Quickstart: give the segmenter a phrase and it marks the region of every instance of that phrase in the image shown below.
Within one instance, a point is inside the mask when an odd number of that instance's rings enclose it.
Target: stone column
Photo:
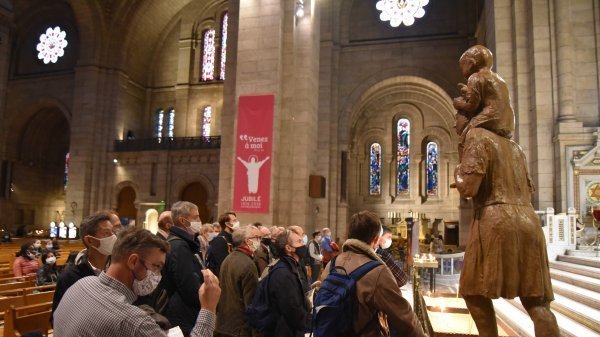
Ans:
[[[559,121],[575,121],[574,109],[573,86],[573,69],[572,64],[574,55],[572,23],[571,1],[559,0],[554,0],[554,14],[557,49],[557,63],[558,73],[557,77],[558,81],[557,85],[559,104]]]
[[[286,0],[266,0],[255,2],[234,0],[230,2],[230,48],[228,52],[227,78],[225,82],[222,128],[221,162],[219,178],[219,214],[232,208],[235,159],[235,136],[239,96],[275,94],[270,210],[268,214],[238,214],[241,220],[261,221],[268,224],[290,225],[295,224],[306,226],[312,224],[314,214],[311,201],[308,196],[308,179],[314,168],[312,162],[316,148],[319,31],[318,8],[306,0],[306,15],[300,19],[295,17],[295,2]]]

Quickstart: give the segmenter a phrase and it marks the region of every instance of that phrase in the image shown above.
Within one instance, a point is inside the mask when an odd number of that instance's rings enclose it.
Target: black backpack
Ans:
[[[270,305],[269,292],[269,283],[270,277],[275,270],[283,268],[285,267],[277,263],[276,265],[270,266],[268,273],[258,284],[251,303],[246,310],[246,316],[248,320],[248,324],[254,329],[262,333],[273,330],[277,321],[277,314],[272,309]]]

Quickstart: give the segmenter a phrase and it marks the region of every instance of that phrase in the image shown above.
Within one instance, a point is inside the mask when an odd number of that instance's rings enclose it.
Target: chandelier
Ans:
[[[414,23],[415,19],[422,18],[425,14],[423,7],[429,3],[429,0],[379,0],[376,4],[376,8],[381,11],[380,18],[381,21],[390,21],[390,25],[393,27],[397,27],[402,24],[406,26],[410,26]]]

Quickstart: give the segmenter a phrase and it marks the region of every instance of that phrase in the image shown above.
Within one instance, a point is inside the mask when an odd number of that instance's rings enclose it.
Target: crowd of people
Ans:
[[[24,243],[16,254],[16,257],[13,263],[13,273],[15,277],[36,276],[38,286],[55,284],[57,280],[59,271],[55,264],[57,258],[60,254],[58,244],[56,240],[46,240],[42,249],[42,241],[38,239],[33,242],[28,242]]]
[[[315,314],[314,294],[332,272],[342,270],[349,275],[368,261],[377,261],[377,265],[356,282],[352,322],[346,328],[358,336],[390,336],[416,336],[425,336],[419,322],[407,301],[402,297],[400,288],[408,282],[401,263],[392,258],[388,250],[392,242],[390,230],[381,225],[376,214],[366,211],[353,215],[348,226],[348,238],[343,245],[333,240],[330,228],[311,231],[310,239],[302,226],[279,227],[255,223],[242,225],[233,211],[221,214],[216,224],[202,224],[197,206],[181,200],[160,215],[156,234],[141,228],[123,229],[115,212],[102,211],[84,218],[79,229],[84,246],[60,274],[53,266],[56,252],[51,243],[43,249],[34,243],[23,245],[15,264],[15,275],[37,273],[40,284],[56,283],[52,312],[54,335],[58,337],[107,335],[114,336],[166,336],[171,328],[180,329],[183,336],[262,336],[267,337],[304,336],[321,323]],[[40,268],[37,264],[36,254],[40,254],[44,266]]]

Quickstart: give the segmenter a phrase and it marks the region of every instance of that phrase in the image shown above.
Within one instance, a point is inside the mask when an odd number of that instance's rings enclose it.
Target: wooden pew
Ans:
[[[0,278],[0,284],[14,283],[17,282],[29,281],[33,280],[34,282],[36,279],[36,275],[28,275],[30,276],[14,277],[4,277]]]
[[[21,295],[0,298],[0,319],[4,319],[4,314],[11,306],[18,307],[33,305],[49,302],[53,302],[54,291],[45,292],[32,294],[27,294],[25,293]]]
[[[22,288],[0,291],[0,297],[17,296],[21,296],[25,294],[32,294],[35,292],[43,292],[54,291],[56,287],[56,285],[47,285],[43,286],[37,286]]]
[[[27,306],[17,307],[11,306],[6,312],[5,318],[4,335],[6,337],[17,337],[17,332],[21,335],[30,332],[39,332],[48,337],[48,332],[50,328],[50,322],[52,302],[47,302],[45,303]]]
[[[18,282],[14,283],[0,284],[0,291],[17,289],[22,288],[32,287],[35,286],[35,280],[26,280],[28,281]]]

